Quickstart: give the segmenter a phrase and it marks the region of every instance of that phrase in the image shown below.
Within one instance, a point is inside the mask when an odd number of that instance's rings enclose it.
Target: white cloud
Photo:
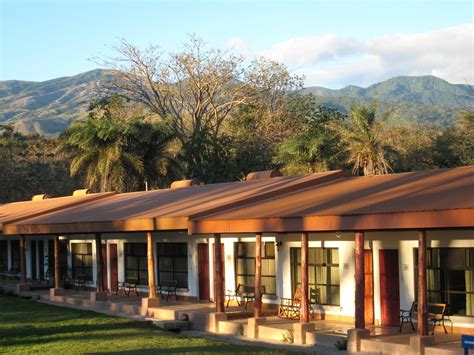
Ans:
[[[398,75],[434,75],[454,83],[474,83],[474,24],[466,24],[430,32],[410,34],[399,34],[363,39],[344,37],[331,34],[301,37],[278,43],[265,50],[258,52],[257,54],[286,64],[294,73],[307,75],[306,85],[322,85],[336,88],[351,84],[366,86],[389,78]],[[240,39],[233,39],[234,47],[244,54],[248,51],[248,46]]]

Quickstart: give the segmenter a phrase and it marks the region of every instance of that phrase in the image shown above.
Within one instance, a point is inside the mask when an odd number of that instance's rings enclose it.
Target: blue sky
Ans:
[[[340,87],[348,84],[367,85],[394,75],[411,75],[434,74],[454,82],[473,82],[473,1],[467,1],[280,1],[122,1],[77,1],[73,0],[53,1],[1,0],[1,27],[0,80],[15,79],[40,81],[90,70],[99,66],[89,58],[113,55],[113,47],[121,37],[140,46],[159,44],[166,51],[177,51],[190,33],[194,33],[206,40],[212,47],[231,48],[251,58],[262,55],[285,63],[292,72],[307,76],[307,85],[322,85]],[[439,58],[435,61],[423,57]]]

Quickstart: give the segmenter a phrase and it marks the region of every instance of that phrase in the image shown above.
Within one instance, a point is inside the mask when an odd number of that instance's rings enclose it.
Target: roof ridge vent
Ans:
[[[254,180],[267,179],[271,178],[280,177],[284,175],[278,170],[274,169],[274,170],[251,172],[246,176],[245,180],[247,181]]]
[[[75,190],[72,195],[73,196],[77,197],[78,196],[84,196],[93,192],[89,189],[78,189],[80,190]]]
[[[201,185],[201,181],[198,179],[194,179],[196,178],[192,179],[178,180],[173,182],[170,187],[172,189],[188,187],[192,186],[196,186]]]
[[[36,194],[38,195],[34,195],[31,200],[34,201],[38,201],[48,199],[51,197],[49,194]]]

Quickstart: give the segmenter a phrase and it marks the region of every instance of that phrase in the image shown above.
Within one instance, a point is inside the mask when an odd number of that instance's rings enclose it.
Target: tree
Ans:
[[[91,106],[89,114],[85,120],[76,122],[60,136],[63,141],[62,152],[68,155],[72,158],[70,170],[72,176],[84,173],[85,181],[89,188],[99,191],[117,191],[121,192],[137,190],[147,179],[154,183],[158,184],[164,180],[159,178],[167,175],[167,168],[174,165],[173,159],[168,152],[168,146],[173,137],[163,124],[154,124],[147,122],[143,116],[130,115],[133,111],[128,110],[123,101],[117,95],[95,103]]]
[[[118,48],[119,57],[103,63],[117,70],[118,78],[109,83],[108,88],[134,101],[143,104],[162,120],[169,120],[170,126],[180,143],[187,177],[195,177],[207,182],[206,162],[201,159],[217,157],[204,152],[211,150],[217,151],[225,136],[233,136],[231,123],[228,119],[233,115],[238,115],[237,110],[247,104],[272,112],[280,106],[279,102],[283,92],[298,81],[287,73],[283,67],[268,61],[258,60],[246,67],[243,58],[221,50],[207,49],[204,42],[192,36],[182,51],[168,55],[163,54],[157,46],[152,46],[144,51],[124,40]]]
[[[388,147],[385,141],[385,123],[390,118],[391,112],[386,112],[383,116],[376,120],[376,111],[377,105],[374,103],[369,106],[359,105],[355,105],[351,108],[348,122],[344,125],[334,125],[333,130],[340,133],[342,142],[346,147],[348,155],[347,162],[353,165],[353,173],[358,174],[362,170],[364,176],[380,175],[385,174],[391,169],[385,155]]]
[[[69,195],[76,189],[82,187],[79,179],[70,179],[68,171],[69,161],[57,155],[58,142],[57,138],[49,138],[35,134],[25,135],[17,131],[11,126],[1,126],[0,131],[0,169],[2,173],[0,180],[0,202],[8,202],[32,199],[33,195],[46,193],[53,196]]]
[[[339,142],[338,135],[331,130],[331,126],[341,125],[345,119],[345,115],[333,109],[315,105],[314,96],[306,96],[307,106],[303,129],[293,138],[287,140],[280,144],[276,161],[283,165],[283,170],[288,173],[293,174],[307,173],[328,170],[341,167],[341,152],[338,143]]]

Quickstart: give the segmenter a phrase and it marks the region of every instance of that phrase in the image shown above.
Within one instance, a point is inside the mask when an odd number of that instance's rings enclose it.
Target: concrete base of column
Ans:
[[[367,329],[351,329],[349,330],[348,331],[348,335],[347,339],[348,341],[347,350],[349,353],[352,352],[360,352],[361,350],[361,339],[368,338],[370,335],[370,331]]]
[[[107,301],[107,293],[105,292],[91,292],[90,295],[90,299],[92,302],[101,301]]]
[[[313,323],[296,323],[293,325],[294,331],[294,343],[297,344],[305,344],[306,342],[306,332],[311,331],[315,329],[315,324]]]
[[[434,337],[433,335],[421,336],[417,335],[415,336],[411,336],[410,338],[410,342],[411,354],[424,354],[425,352],[425,347],[428,346],[434,345]]]
[[[54,301],[54,298],[57,296],[63,296],[64,294],[64,289],[62,288],[51,288],[49,298],[50,296],[50,301]]]
[[[16,292],[18,295],[22,292],[26,292],[30,291],[30,285],[26,283],[21,283],[16,285]]]
[[[224,312],[215,312],[209,314],[209,322],[207,328],[209,332],[219,333],[219,322],[228,320],[227,319],[227,314]]]
[[[258,326],[266,323],[266,318],[264,317],[254,317],[248,319],[247,334],[248,337],[253,339],[257,339],[258,337]]]
[[[161,305],[160,299],[158,298],[151,298],[147,297],[149,298],[142,298],[141,307],[141,313],[144,317],[145,316],[148,314],[148,310],[149,308],[158,307]]]

